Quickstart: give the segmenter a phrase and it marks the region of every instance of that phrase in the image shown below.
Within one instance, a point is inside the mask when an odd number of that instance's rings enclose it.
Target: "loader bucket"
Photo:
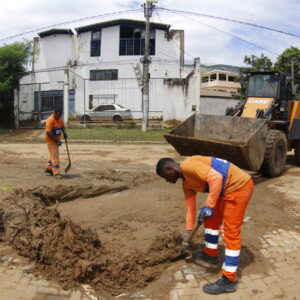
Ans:
[[[165,135],[166,140],[176,149],[179,154],[186,156],[198,155],[213,156],[227,160],[242,168],[254,171],[258,171],[260,168],[264,159],[265,147],[265,141],[267,136],[268,128],[266,119],[261,119],[225,116],[207,115],[203,115],[196,113],[180,124],[169,133]]]

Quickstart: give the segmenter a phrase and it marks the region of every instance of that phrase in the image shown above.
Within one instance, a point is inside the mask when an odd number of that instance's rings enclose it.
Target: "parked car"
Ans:
[[[82,113],[80,117],[81,121],[93,121],[106,120],[119,121],[128,120],[132,119],[132,115],[131,111],[118,104],[103,104],[96,107],[90,111],[86,111],[85,113]]]

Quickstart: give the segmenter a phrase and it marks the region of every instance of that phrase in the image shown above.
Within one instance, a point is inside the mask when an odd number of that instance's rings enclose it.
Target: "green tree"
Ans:
[[[292,75],[292,66],[294,70],[295,85],[296,84],[298,84],[297,94],[298,92],[297,98],[300,99],[300,49],[296,47],[291,46],[291,47],[286,49],[282,54],[278,56],[277,60],[274,66],[274,69],[283,72],[285,72]]]
[[[273,66],[272,60],[263,54],[262,53],[260,57],[259,57],[255,55],[247,56],[244,57],[244,61],[242,61],[250,67],[246,67],[240,69],[241,73],[244,73],[256,71],[271,71]]]
[[[15,43],[7,45],[0,47],[0,118],[2,125],[11,126],[13,123],[14,116],[13,113],[14,95],[13,90],[18,87],[19,83],[19,79],[22,77],[22,73],[26,70],[26,66],[30,60],[32,55],[32,51],[31,42],[15,42]]]

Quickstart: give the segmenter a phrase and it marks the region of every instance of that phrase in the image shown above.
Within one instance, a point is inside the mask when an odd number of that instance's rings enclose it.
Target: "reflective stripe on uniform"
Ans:
[[[219,235],[219,230],[214,230],[209,228],[205,228],[205,234],[215,235]]]
[[[225,261],[222,267],[222,269],[226,271],[226,272],[235,273],[236,273],[237,269],[237,266],[227,266],[225,263]]]
[[[225,257],[223,267],[224,270],[228,272],[235,273],[237,270],[238,264],[239,262],[240,250],[234,250],[226,249],[225,247]]]
[[[225,254],[226,256],[237,257],[240,255],[240,250],[235,250],[225,249]]]
[[[216,243],[217,244],[213,243],[205,242],[205,244],[206,248],[213,249],[217,249],[218,248],[218,244]]]

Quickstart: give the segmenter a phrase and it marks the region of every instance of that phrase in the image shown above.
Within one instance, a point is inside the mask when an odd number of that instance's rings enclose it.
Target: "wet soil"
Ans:
[[[176,259],[185,253],[180,244],[181,238],[178,233],[172,233],[168,237],[164,236],[157,237],[148,248],[128,254],[120,252],[120,249],[109,243],[102,245],[98,235],[92,230],[83,228],[69,219],[62,218],[54,204],[58,204],[60,200],[67,201],[74,199],[74,191],[82,197],[98,196],[123,190],[125,186],[110,186],[82,188],[71,186],[66,187],[59,185],[54,188],[43,186],[25,191],[18,190],[0,202],[0,213],[2,221],[0,225],[4,241],[9,242],[18,253],[35,261],[38,265],[30,271],[37,274],[43,274],[46,279],[58,281],[65,289],[71,288],[81,283],[89,284],[96,290],[103,290],[113,295],[126,291],[144,287],[146,283],[152,281],[159,276],[162,270],[161,265]]]
[[[107,298],[123,293],[127,296],[148,286],[148,294],[160,299],[158,295],[165,295],[172,282],[168,276],[168,269],[172,272],[186,264],[192,269],[196,265],[186,258],[180,244],[181,236],[184,231],[184,203],[180,183],[170,185],[156,176],[154,168],[157,160],[162,157],[172,157],[177,160],[182,160],[169,145],[70,145],[72,169],[61,181],[43,175],[43,167],[47,154],[44,144],[24,145],[7,144],[0,146],[0,221],[1,239],[9,243],[23,256],[37,263],[31,272],[52,281],[58,282],[65,288],[78,287],[82,284],[90,284],[98,294]],[[273,266],[259,252],[262,247],[260,237],[273,230],[280,228],[289,230],[295,228],[297,221],[285,208],[294,204],[281,193],[275,192],[272,186],[278,184],[278,179],[267,179],[251,172],[255,185],[255,191],[246,213],[250,218],[243,226],[243,245],[239,274],[265,273]],[[221,266],[221,261],[218,270],[196,266],[200,275],[208,277],[214,276]],[[286,172],[289,176],[289,182],[297,173],[293,164],[288,164]],[[195,240],[195,247],[202,247],[203,230],[200,230]],[[197,206],[201,205],[205,199],[205,195],[199,195]],[[67,163],[65,154],[62,150],[62,162]]]

